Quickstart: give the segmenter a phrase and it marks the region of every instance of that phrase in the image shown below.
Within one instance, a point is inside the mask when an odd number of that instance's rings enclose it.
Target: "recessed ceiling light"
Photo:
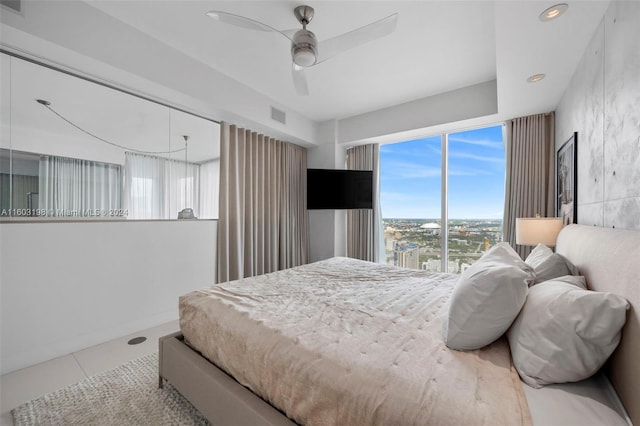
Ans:
[[[538,82],[545,78],[545,74],[536,74],[534,75],[533,75],[528,78],[527,77],[527,82],[532,83]]]
[[[552,20],[558,17],[564,13],[568,9],[568,5],[565,3],[561,3],[550,7],[545,10],[539,15],[539,19],[544,22]]]

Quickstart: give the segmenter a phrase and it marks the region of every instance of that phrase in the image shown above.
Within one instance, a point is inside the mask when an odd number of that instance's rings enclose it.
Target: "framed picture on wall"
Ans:
[[[557,217],[562,217],[564,225],[577,223],[577,139],[578,135],[575,131],[572,136],[556,151],[556,201]]]

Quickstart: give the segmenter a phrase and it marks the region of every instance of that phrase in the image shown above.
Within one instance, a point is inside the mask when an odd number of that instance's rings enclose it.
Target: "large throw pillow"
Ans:
[[[533,387],[538,388],[548,384],[580,381],[591,376],[603,365],[619,343],[629,304],[624,297],[611,293],[588,291],[583,277],[567,276],[537,284],[530,288],[525,305],[507,334],[514,364],[523,381]]]
[[[578,275],[578,269],[567,259],[561,255],[553,252],[550,248],[542,244],[538,244],[527,257],[525,261],[527,264],[534,268],[535,278],[535,283],[538,283],[566,275]]]
[[[534,268],[538,266],[547,259],[553,255],[553,250],[545,245],[543,244],[538,244],[530,253],[525,260],[525,262]]]
[[[452,293],[447,317],[443,324],[443,338],[446,345],[452,349],[471,350],[486,346],[504,334],[517,316],[525,301],[528,287],[533,281],[533,271],[507,243],[499,243],[490,249],[461,275]]]

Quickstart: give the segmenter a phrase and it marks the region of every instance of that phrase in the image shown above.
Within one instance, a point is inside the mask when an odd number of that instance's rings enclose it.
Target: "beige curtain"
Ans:
[[[347,211],[347,257],[376,262],[379,260],[382,226],[381,210],[379,200],[379,144],[373,144],[353,147],[347,150],[347,169],[354,170],[372,170],[374,175],[373,194],[373,209],[351,209]]]
[[[9,174],[0,174],[0,203],[1,209],[12,210],[34,209],[39,206],[31,204],[29,200],[31,194],[35,196],[35,200],[37,200],[39,188],[39,180],[38,176],[19,175],[14,174],[12,178]],[[12,191],[9,189],[12,183]],[[9,201],[11,193],[11,204]]]
[[[217,273],[218,283],[266,273],[307,263],[309,250],[308,214],[306,208],[306,149],[222,122],[221,127],[220,187],[217,257]]]
[[[522,217],[534,217],[537,213],[544,217],[551,217],[555,215],[554,202],[554,172],[555,134],[554,113],[535,115],[513,119],[506,122],[506,186],[504,220],[504,240],[510,243],[524,259],[530,253],[532,247],[516,245],[515,240],[515,219]]]

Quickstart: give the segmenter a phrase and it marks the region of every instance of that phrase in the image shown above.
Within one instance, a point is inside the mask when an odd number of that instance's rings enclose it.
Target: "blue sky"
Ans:
[[[490,219],[503,218],[505,168],[504,147],[502,138],[502,125],[449,134],[449,219]],[[381,145],[381,201],[383,218],[440,218],[441,182],[441,136],[437,136],[392,144]]]

